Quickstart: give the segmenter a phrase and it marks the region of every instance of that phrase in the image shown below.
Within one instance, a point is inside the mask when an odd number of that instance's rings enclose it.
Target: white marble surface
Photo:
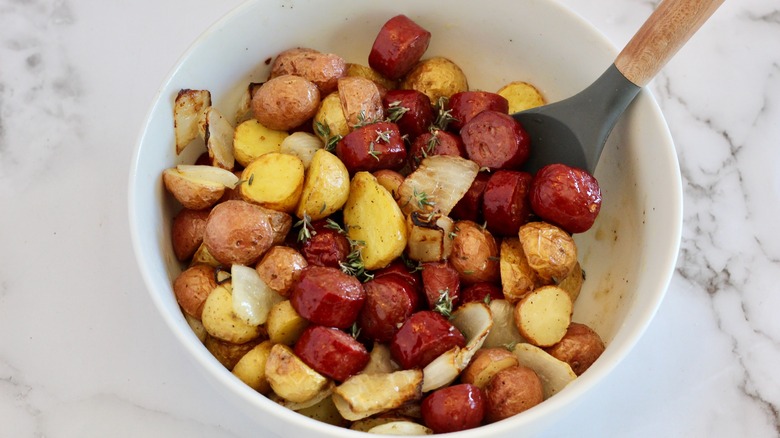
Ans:
[[[178,57],[206,27],[241,1],[0,0],[0,341],[0,437],[270,436],[263,428],[225,403],[211,387],[200,384],[200,375],[168,332],[147,294],[134,261],[129,236],[126,202],[127,172],[136,137],[154,93]],[[777,229],[780,205],[780,4],[775,0],[733,0],[726,3],[650,86],[664,111],[677,146],[684,182],[685,225],[677,271],[657,317],[626,361],[544,436],[697,437],[780,437],[780,289],[780,238]],[[564,0],[621,47],[654,7],[656,0]]]

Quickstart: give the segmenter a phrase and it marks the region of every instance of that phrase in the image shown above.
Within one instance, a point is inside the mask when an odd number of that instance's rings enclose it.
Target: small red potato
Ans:
[[[469,221],[460,221],[455,224],[455,235],[452,242],[452,254],[449,260],[460,275],[461,281],[467,284],[482,282],[496,282],[500,281],[499,260],[499,249],[496,241],[490,232],[473,222]]]
[[[322,97],[336,90],[338,79],[345,76],[347,69],[345,60],[338,55],[320,52],[309,48],[295,48],[281,52],[275,59],[271,67],[271,78],[289,74],[302,77],[314,83],[319,89]]]
[[[349,76],[338,79],[338,94],[343,114],[350,129],[367,124],[383,120],[384,116],[381,93],[376,83],[369,79]]]
[[[493,348],[484,348],[477,351],[472,358],[470,362],[461,375],[461,382],[472,384],[483,390],[490,380],[500,371],[506,368],[519,365],[517,357],[510,351],[502,347],[495,347]]]
[[[303,270],[308,264],[306,260],[299,252],[292,248],[284,246],[275,246],[270,249],[256,265],[256,269],[261,279],[266,285],[279,294],[285,297],[289,295],[291,287],[299,278]]]
[[[204,232],[203,242],[211,255],[223,265],[228,266],[235,264],[250,266],[270,248],[273,242],[274,233],[270,223],[268,215],[262,207],[243,201],[233,200],[221,203],[214,207],[209,215]]]
[[[288,131],[301,125],[315,115],[319,107],[321,96],[319,90],[315,84],[310,81],[299,76],[289,75],[282,75],[270,79],[257,89],[252,97],[251,105],[254,116],[262,125],[274,130]]]
[[[173,288],[177,301],[185,313],[199,320],[201,319],[204,304],[208,296],[217,286],[215,272],[213,267],[203,264],[197,264],[182,272],[174,281]]]
[[[484,389],[486,404],[486,422],[491,423],[505,419],[529,409],[543,401],[543,389],[541,380],[533,370],[527,367],[518,365],[506,368],[498,372],[488,383]]]
[[[475,428],[481,425],[486,410],[484,398],[480,389],[473,385],[466,383],[447,387],[437,390],[429,395],[423,400],[421,408],[422,417],[425,424],[436,433],[442,433],[453,432]]]
[[[178,212],[173,220],[171,232],[171,236],[174,253],[179,261],[184,261],[190,259],[194,254],[203,241],[203,235],[207,218],[209,214],[210,210],[193,210],[185,208]]]
[[[598,334],[592,329],[584,324],[572,322],[569,326],[563,338],[556,344],[546,350],[549,354],[558,359],[569,364],[576,375],[580,375],[586,371],[598,358],[605,351],[605,344]]]

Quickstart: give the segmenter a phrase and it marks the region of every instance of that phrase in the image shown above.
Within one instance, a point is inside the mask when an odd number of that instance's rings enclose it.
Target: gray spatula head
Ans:
[[[547,164],[562,163],[594,172],[607,138],[620,117],[641,89],[626,78],[613,64],[591,85],[574,96],[558,102],[511,115],[522,124],[531,137],[531,156],[524,166],[523,170],[533,173]]]

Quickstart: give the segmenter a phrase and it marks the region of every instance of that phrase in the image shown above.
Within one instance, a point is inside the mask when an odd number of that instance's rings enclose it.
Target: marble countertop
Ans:
[[[199,384],[199,374],[168,331],[144,288],[131,248],[127,210],[127,173],[136,138],[154,94],[177,59],[203,30],[241,1],[0,0],[0,343],[0,437],[270,436],[263,428],[225,402],[211,386]],[[544,436],[695,437],[780,437],[780,287],[780,234],[777,230],[780,208],[780,5],[774,0],[735,0],[726,2],[649,86],[662,108],[676,143],[684,183],[684,225],[679,262],[667,295],[648,331],[625,361]],[[562,0],[602,30],[617,47],[624,45],[658,1]]]

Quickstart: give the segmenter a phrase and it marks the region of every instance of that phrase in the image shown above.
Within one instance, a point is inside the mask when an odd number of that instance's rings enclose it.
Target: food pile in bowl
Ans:
[[[509,114],[545,103],[540,91],[526,81],[512,81],[494,92],[470,90],[463,70],[446,56],[425,57],[432,34],[405,15],[396,15],[379,28],[365,64],[349,63],[337,54],[296,46],[275,55],[267,81],[247,84],[233,123],[214,106],[210,90],[181,89],[174,102],[175,147],[178,154],[201,138],[207,150],[192,163],[166,168],[161,176],[166,190],[181,208],[170,223],[173,252],[184,268],[172,283],[174,295],[188,323],[211,354],[245,384],[283,406],[320,421],[372,433],[430,434],[465,430],[510,418],[554,396],[593,364],[606,348],[598,332],[571,317],[585,277],[572,234],[589,231],[602,208],[599,184],[589,172],[558,163],[545,166],[533,175],[521,170],[532,149],[527,132]]]

